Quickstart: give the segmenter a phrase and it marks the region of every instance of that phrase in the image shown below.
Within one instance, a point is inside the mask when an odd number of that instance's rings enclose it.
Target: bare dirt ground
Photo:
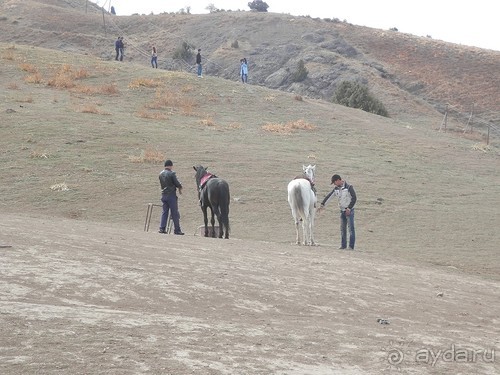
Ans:
[[[89,56],[67,55],[35,48],[3,46],[0,73],[9,79],[2,83],[0,127],[0,374],[370,374],[391,373],[420,374],[499,374],[500,286],[500,180],[498,146],[484,147],[483,141],[437,131],[441,119],[415,115],[413,122],[391,119],[251,85],[243,85],[207,76],[202,81],[189,74],[158,72],[132,65],[100,62]],[[292,246],[295,233],[286,197],[286,184],[308,163],[317,164],[317,187],[320,200],[330,190],[329,177],[338,172],[354,185],[360,198],[356,206],[357,243],[355,252],[338,251],[338,215],[333,202],[317,217],[315,231],[317,247]],[[230,217],[232,231],[230,240],[205,239],[194,235],[201,221],[192,166],[201,163],[230,183],[232,197]],[[143,231],[147,202],[159,202],[157,177],[165,157],[171,158],[185,189],[179,200],[185,237],[156,234],[159,210],[155,211],[150,232]],[[73,88],[55,88],[47,84],[61,67],[66,71],[90,71],[89,77],[71,81]],[[270,124],[277,128],[300,121],[311,125],[309,129],[272,133],[262,128]],[[144,150],[159,151],[159,160],[141,160]],[[168,104],[147,107],[162,98],[162,91],[171,94]],[[110,94],[98,89],[112,84],[118,89]],[[32,83],[34,72],[39,72],[40,81]],[[155,85],[133,85],[139,81]]]
[[[207,239],[196,236],[166,236],[91,222],[76,222],[63,219],[1,214],[1,244],[12,246],[0,248],[0,337],[0,372],[4,374],[287,374],[367,374],[390,373],[423,374],[497,374],[500,370],[498,358],[500,295],[498,282],[459,273],[455,269],[424,267],[413,262],[396,262],[380,254],[358,251],[341,251],[331,246],[301,247],[264,241]],[[377,319],[387,319],[390,324],[380,324]]]

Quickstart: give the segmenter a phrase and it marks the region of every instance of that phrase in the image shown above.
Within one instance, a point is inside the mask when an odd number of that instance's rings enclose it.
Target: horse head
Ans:
[[[193,166],[193,169],[196,171],[195,178],[197,185],[198,188],[200,188],[202,177],[208,173],[206,168],[200,165],[196,166]]]
[[[313,165],[308,165],[307,167],[303,165],[303,171],[305,178],[309,180],[313,186],[315,182],[315,171],[316,165],[312,166]]]

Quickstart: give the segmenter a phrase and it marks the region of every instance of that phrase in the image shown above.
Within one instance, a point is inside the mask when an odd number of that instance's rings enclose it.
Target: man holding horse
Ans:
[[[166,229],[169,210],[174,226],[174,234],[179,235],[184,235],[180,227],[180,215],[178,209],[178,198],[176,194],[177,189],[179,190],[179,194],[182,194],[182,185],[177,178],[176,173],[172,170],[173,166],[173,162],[170,160],[166,160],[164,164],[164,169],[159,176],[162,194],[161,200],[163,204],[163,210],[160,223],[159,233],[166,234]]]
[[[346,249],[347,245],[347,225],[349,228],[349,250],[354,250],[355,242],[354,211],[354,206],[357,199],[355,191],[352,185],[349,184],[341,178],[339,174],[334,174],[331,179],[331,184],[334,184],[334,189],[324,197],[318,210],[322,210],[333,195],[338,197],[338,203],[340,210],[340,217],[341,221],[340,225],[341,235],[341,245],[338,249]]]

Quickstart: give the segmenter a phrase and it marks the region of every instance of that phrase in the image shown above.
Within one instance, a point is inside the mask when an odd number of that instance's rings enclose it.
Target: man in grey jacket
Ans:
[[[333,190],[325,196],[318,210],[322,210],[333,195],[338,197],[338,203],[340,210],[340,215],[341,245],[338,249],[346,249],[347,245],[347,226],[349,226],[349,249],[354,251],[355,241],[354,210],[354,206],[357,199],[355,191],[352,185],[341,179],[340,175],[334,174],[331,179],[331,183],[335,186]]]
[[[165,169],[160,173],[159,177],[162,193],[161,200],[163,204],[163,210],[160,223],[159,233],[166,233],[167,220],[169,211],[174,225],[174,234],[179,235],[184,235],[180,227],[180,215],[178,209],[178,198],[176,194],[177,188],[182,195],[182,185],[177,178],[176,173],[172,171],[173,163],[171,160],[166,160],[164,164]]]

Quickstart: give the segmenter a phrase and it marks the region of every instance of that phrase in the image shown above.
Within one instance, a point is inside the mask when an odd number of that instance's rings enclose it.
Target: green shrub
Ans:
[[[333,100],[334,103],[340,104],[348,107],[361,109],[367,112],[372,113],[386,117],[388,117],[388,112],[382,103],[371,95],[367,87],[359,83],[351,81],[343,81],[337,88],[334,95]]]
[[[292,75],[292,81],[295,82],[300,82],[306,79],[309,73],[305,65],[303,60],[299,60],[298,64],[297,65],[297,69]]]
[[[267,3],[262,0],[253,0],[253,1],[248,3],[248,7],[252,10],[259,12],[267,12],[267,10],[269,6]]]
[[[188,62],[192,59],[193,55],[194,46],[190,45],[186,42],[183,42],[181,46],[176,49],[173,54],[173,58],[179,60],[183,60],[187,62]]]

